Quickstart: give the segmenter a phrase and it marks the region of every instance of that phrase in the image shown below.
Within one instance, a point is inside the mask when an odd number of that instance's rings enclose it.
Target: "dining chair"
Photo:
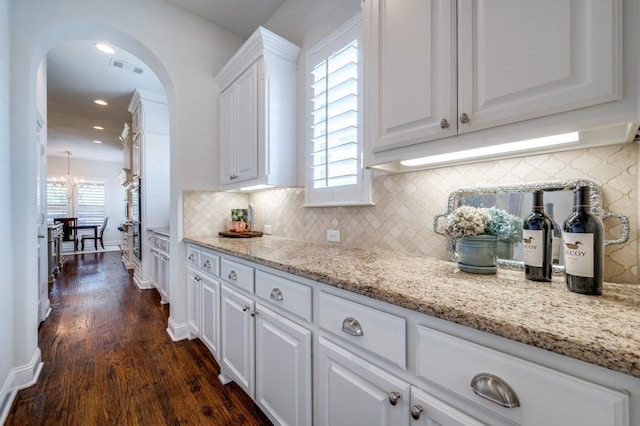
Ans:
[[[93,234],[88,234],[82,235],[81,240],[81,250],[84,251],[85,241],[86,240],[93,240],[97,239],[100,243],[100,244],[103,250],[104,249],[103,236],[105,230],[107,225],[108,219],[108,217],[105,217],[103,224],[96,237],[95,238]]]

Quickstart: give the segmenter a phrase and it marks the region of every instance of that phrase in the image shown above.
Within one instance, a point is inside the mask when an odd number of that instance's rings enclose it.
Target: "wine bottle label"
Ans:
[[[523,230],[523,256],[524,264],[527,265],[537,267],[542,267],[544,258],[544,231],[540,230]]]
[[[594,235],[591,233],[575,233],[563,232],[563,246],[565,273],[570,275],[593,278],[594,276]]]

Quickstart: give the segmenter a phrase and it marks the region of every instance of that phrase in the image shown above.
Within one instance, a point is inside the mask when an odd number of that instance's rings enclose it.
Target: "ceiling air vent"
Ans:
[[[110,65],[117,68],[125,70],[130,71],[137,74],[143,74],[144,70],[129,63],[125,62],[121,60],[111,58],[110,61]]]

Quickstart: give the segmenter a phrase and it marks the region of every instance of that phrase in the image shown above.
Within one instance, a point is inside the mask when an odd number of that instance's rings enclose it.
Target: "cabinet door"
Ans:
[[[221,296],[221,361],[238,385],[253,399],[255,395],[255,358],[254,354],[255,344],[254,340],[255,336],[253,315],[254,311],[254,302],[250,299],[227,287],[227,285],[222,285]]]
[[[160,289],[162,295],[162,299],[161,304],[169,303],[169,258],[161,254],[159,255],[160,261],[160,268],[158,277]]]
[[[548,0],[528,1],[494,0],[489,1],[459,0],[458,37],[458,114],[468,114],[468,123],[457,123],[461,133],[570,110],[622,98],[622,20],[622,2],[618,0]]]
[[[220,283],[216,280],[206,277],[202,277],[202,284],[201,310],[202,314],[201,335],[202,340],[216,358],[218,358],[219,345],[220,309]]]
[[[187,309],[188,321],[190,328],[190,333],[192,337],[200,337],[200,298],[201,278],[196,271],[192,269],[187,269]]]
[[[411,417],[412,415],[411,426],[483,426],[484,424],[465,414],[453,407],[426,393],[412,386],[411,391]]]
[[[312,417],[311,403],[312,399],[311,386],[311,332],[279,315],[261,305],[257,305],[256,328],[256,402],[276,424],[301,425],[312,425]]]
[[[318,419],[320,425],[342,426],[363,425],[375,426],[390,425],[398,426],[409,425],[409,411],[410,385],[394,376],[321,337],[319,345],[319,371]],[[392,400],[396,401],[394,406]]]
[[[222,185],[250,180],[258,177],[258,66],[256,62],[248,69],[227,89],[221,93],[221,136],[220,145],[222,162],[221,166],[222,174]]]
[[[370,108],[367,116],[369,120],[368,128],[372,133],[368,139],[373,152],[381,151],[456,134],[456,114],[455,38],[455,2],[448,0],[374,0],[365,2],[365,37],[364,41],[365,81],[365,105]]]

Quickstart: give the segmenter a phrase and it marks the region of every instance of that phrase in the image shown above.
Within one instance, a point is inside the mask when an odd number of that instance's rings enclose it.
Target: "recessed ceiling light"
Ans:
[[[101,51],[108,54],[113,54],[116,52],[115,51],[112,47],[105,43],[96,43],[96,48]]]
[[[94,140],[93,143],[100,144],[102,143],[102,141],[96,140]]]
[[[96,99],[95,101],[94,99],[94,103],[98,105],[105,106],[109,105],[108,104],[107,102],[101,99]]]
[[[104,127],[100,126],[96,126],[98,125],[92,127],[95,129],[98,130],[104,130]]]

